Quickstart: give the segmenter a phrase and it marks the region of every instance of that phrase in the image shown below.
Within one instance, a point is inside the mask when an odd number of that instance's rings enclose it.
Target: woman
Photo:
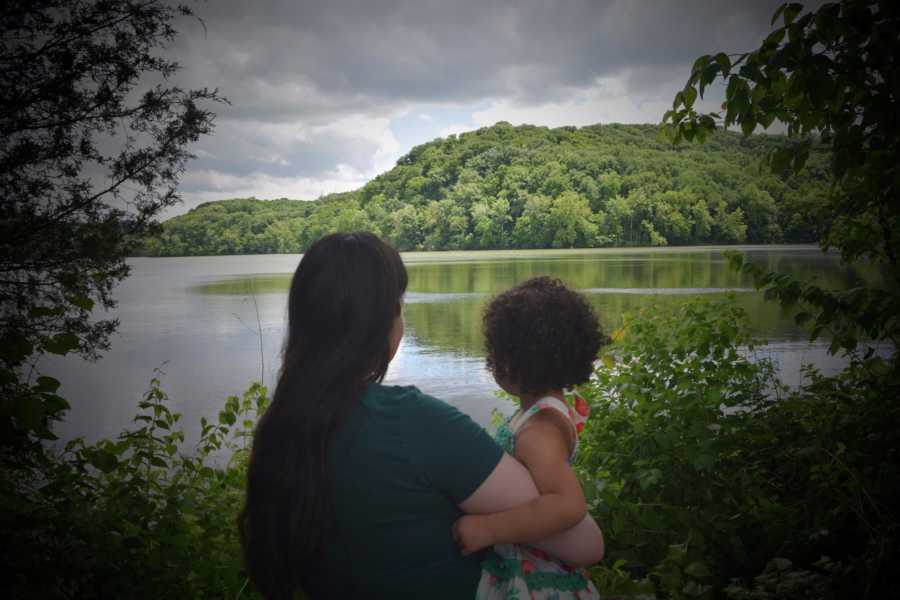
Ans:
[[[302,589],[314,598],[458,598],[473,597],[480,577],[479,555],[462,556],[451,535],[452,525],[461,514],[501,511],[536,497],[536,488],[524,468],[501,450],[479,426],[455,409],[412,388],[380,385],[403,334],[402,301],[408,278],[398,253],[371,233],[331,234],[313,244],[296,270],[289,293],[287,334],[281,373],[271,405],[257,426],[248,474],[246,503],[239,522],[246,566],[252,582],[266,598],[289,598]],[[578,527],[538,546],[571,563],[588,564],[602,557],[602,535],[588,516]]]

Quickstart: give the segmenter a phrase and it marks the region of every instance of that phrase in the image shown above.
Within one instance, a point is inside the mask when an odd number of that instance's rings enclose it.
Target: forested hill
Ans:
[[[717,132],[704,145],[685,145],[675,149],[661,140],[654,125],[600,125],[578,128],[515,127],[502,122],[493,126],[417,146],[391,169],[357,190],[312,201],[238,199],[207,203],[164,223],[161,235],[144,241],[141,253],[154,256],[299,252],[327,232],[367,229],[387,237],[401,250],[419,250],[672,245],[688,244],[809,242],[817,239],[810,208],[826,191],[827,156],[814,151],[802,178],[780,179],[758,169],[759,158],[781,138]]]

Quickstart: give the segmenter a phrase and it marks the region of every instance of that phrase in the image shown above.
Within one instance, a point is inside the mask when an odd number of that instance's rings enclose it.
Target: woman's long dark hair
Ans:
[[[238,520],[245,566],[255,587],[268,599],[290,598],[300,587],[302,566],[317,554],[333,518],[326,458],[330,438],[362,396],[368,383],[382,381],[391,358],[390,333],[399,313],[407,282],[406,270],[397,251],[371,233],[334,233],[315,242],[303,257],[293,277],[288,299],[288,324],[281,371],[271,405],[257,424],[248,471],[246,503]]]

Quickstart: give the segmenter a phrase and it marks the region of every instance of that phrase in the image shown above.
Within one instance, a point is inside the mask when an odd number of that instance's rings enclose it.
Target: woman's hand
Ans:
[[[466,556],[489,546],[493,546],[495,542],[487,520],[481,515],[464,515],[455,522],[452,528],[452,534],[454,539],[460,548],[462,555]]]

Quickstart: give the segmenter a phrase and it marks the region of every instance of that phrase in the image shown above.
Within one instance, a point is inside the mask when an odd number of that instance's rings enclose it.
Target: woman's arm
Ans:
[[[597,563],[603,559],[605,551],[605,544],[602,532],[592,516],[588,513],[578,525],[564,532],[530,545],[540,549],[556,557],[573,566],[584,567]]]
[[[569,529],[579,523],[586,514],[586,506],[581,488],[568,464],[569,447],[561,428],[557,426],[555,417],[538,414],[533,417],[528,427],[518,434],[516,442],[516,458],[526,466],[541,495],[527,503],[505,511],[483,515],[469,515],[460,519],[455,529],[455,535],[465,555],[489,546],[502,543],[533,543]]]
[[[573,565],[580,566],[594,563],[602,559],[604,549],[602,533],[591,517],[586,514],[581,488],[567,464],[568,444],[551,418],[547,420],[535,418],[534,424],[520,433],[517,442],[517,455],[530,466],[528,470],[506,454],[491,474],[474,493],[459,506],[470,515],[460,519],[454,527],[454,534],[466,553],[496,543],[510,542],[530,543]]]

